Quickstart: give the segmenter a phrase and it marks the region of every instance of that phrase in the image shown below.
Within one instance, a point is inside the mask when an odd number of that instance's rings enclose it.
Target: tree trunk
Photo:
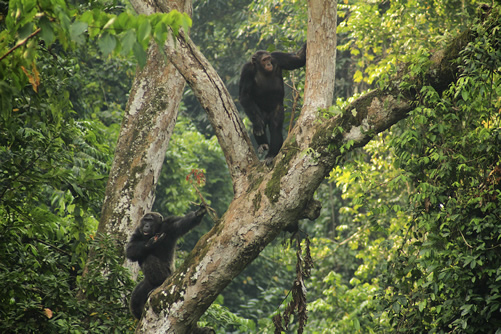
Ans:
[[[170,62],[166,62],[164,57],[159,51],[156,43],[152,42],[148,52],[148,62],[142,69],[138,68],[130,93],[129,99],[125,112],[106,190],[106,194],[102,209],[98,232],[112,234],[123,247],[136,224],[144,213],[151,210],[155,197],[155,191],[164,158],[177,118],[179,106],[185,85],[185,81],[176,69]],[[170,0],[156,1],[152,4],[146,1],[131,0],[131,4],[139,14],[151,14],[157,12],[167,12],[174,9],[191,14],[191,0]],[[134,274],[138,272],[138,266],[126,260],[125,265],[130,267]]]
[[[218,75],[188,37],[181,33],[175,44],[171,41],[166,46],[165,51],[170,60],[188,82],[208,114],[226,158],[234,186],[235,196],[226,213],[211,231],[201,238],[187,260],[151,297],[145,313],[136,331],[140,333],[191,333],[197,321],[218,295],[264,248],[287,225],[298,220],[302,216],[315,190],[332,166],[320,164],[308,155],[301,154],[311,143],[316,125],[317,107],[327,108],[332,101],[334,82],[335,43],[336,21],[336,2],[329,0],[310,1],[310,24],[308,29],[316,32],[312,47],[308,46],[307,81],[310,91],[304,94],[315,102],[306,101],[300,120],[277,157],[271,171],[259,162],[241,122],[234,104]],[[325,66],[329,71],[316,71],[317,67]],[[295,140],[295,136],[303,138],[301,143]],[[317,86],[316,81],[321,82],[322,90]]]

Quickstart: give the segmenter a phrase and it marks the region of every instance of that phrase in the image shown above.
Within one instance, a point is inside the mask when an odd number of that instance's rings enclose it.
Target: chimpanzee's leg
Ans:
[[[283,143],[283,138],[282,131],[284,119],[284,110],[283,105],[278,104],[271,116],[269,124],[270,134],[270,147],[267,155],[267,163],[271,163],[271,161],[268,161],[273,159],[277,155],[281,148]]]

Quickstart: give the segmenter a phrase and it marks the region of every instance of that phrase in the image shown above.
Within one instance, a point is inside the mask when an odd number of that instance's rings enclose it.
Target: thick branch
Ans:
[[[341,116],[334,117],[321,123],[315,132],[313,139],[309,146],[323,158],[329,166],[333,166],[336,158],[341,155],[339,148],[350,141],[354,144],[351,149],[363,146],[377,134],[387,129],[400,120],[407,117],[418,99],[418,93],[424,85],[432,87],[440,94],[454,81],[458,74],[458,66],[452,62],[458,58],[460,52],[467,44],[471,38],[470,31],[466,31],[452,42],[446,49],[438,51],[431,57],[431,63],[429,69],[419,78],[405,79],[416,84],[410,89],[403,89],[399,87],[404,81],[405,69],[392,79],[388,89],[377,89],[368,93],[354,101]],[[333,144],[336,149],[331,149]],[[337,131],[340,127],[343,131]]]
[[[238,114],[235,104],[221,79],[215,70],[186,34],[181,31],[176,42],[172,41],[166,44],[165,51],[168,57],[188,83],[194,92],[202,106],[206,111],[225,155],[233,184],[236,197],[244,191],[244,177],[252,164],[256,164],[258,160],[246,130]]]

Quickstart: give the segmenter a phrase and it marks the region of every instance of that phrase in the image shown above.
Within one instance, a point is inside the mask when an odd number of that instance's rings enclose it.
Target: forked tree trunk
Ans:
[[[235,196],[227,211],[214,228],[199,241],[188,259],[152,296],[136,332],[141,333],[191,333],[197,321],[218,295],[264,248],[287,225],[301,218],[315,190],[321,182],[329,167],[302,153],[310,146],[314,133],[318,107],[326,108],[331,104],[333,94],[336,38],[332,38],[336,31],[336,2],[329,0],[314,0],[309,3],[309,31],[315,31],[314,38],[308,41],[307,76],[306,86],[311,91],[304,94],[313,101],[309,104],[306,100],[299,123],[287,139],[271,170],[258,161],[231,97],[217,74],[189,38],[181,33],[175,44],[171,41],[165,47],[166,55],[187,81],[208,114],[226,158],[234,186]],[[327,67],[328,71],[318,69]]]
[[[208,114],[226,158],[233,183],[235,196],[226,213],[211,231],[201,238],[183,265],[157,289],[152,294],[145,308],[145,313],[136,331],[140,333],[191,333],[197,321],[218,295],[277,235],[284,227],[304,216],[314,192],[340,156],[353,149],[364,145],[374,136],[406,116],[415,97],[413,92],[399,90],[399,77],[386,90],[376,90],[358,99],[344,113],[322,120],[319,109],[329,108],[333,94],[336,39],[336,2],[331,0],[309,0],[307,69],[304,106],[297,124],[286,140],[271,169],[258,161],[232,100],[218,75],[185,33],[178,35],[176,43],[171,40],[167,42],[164,49],[170,61],[189,84]],[[163,156],[152,153],[146,144],[140,152],[126,148],[134,137],[123,130],[121,145],[116,154],[114,168],[121,168],[120,161],[129,166],[111,178],[107,199],[113,209],[107,214],[103,211],[102,225],[116,221],[119,227],[104,227],[101,231],[120,231],[125,242],[127,232],[133,228],[134,220],[151,207],[152,193]],[[452,81],[457,70],[450,60],[455,58],[468,39],[466,34],[452,47],[432,60],[433,66],[420,82],[434,87],[440,91]],[[151,76],[141,74],[131,93],[130,106],[141,96],[160,97],[159,88],[164,82],[149,81]],[[154,150],[165,147],[165,138],[160,145],[150,141],[151,126],[163,126],[155,108],[151,117],[144,120],[148,125],[143,137]],[[113,196],[130,186],[135,186],[126,196]],[[124,122],[124,128],[135,133],[132,123]],[[170,103],[179,103],[180,95],[171,96]],[[129,117],[136,117],[137,109],[128,110]],[[135,125],[140,129],[144,121],[136,121]],[[168,76],[176,76],[169,68]],[[160,132],[155,131],[153,137],[160,136]],[[157,67],[150,75],[160,72]],[[171,122],[176,118],[173,112]]]

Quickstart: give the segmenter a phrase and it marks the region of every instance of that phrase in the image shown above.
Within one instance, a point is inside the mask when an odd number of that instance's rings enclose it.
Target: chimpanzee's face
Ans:
[[[152,213],[146,213],[141,220],[141,233],[145,236],[151,236],[155,234],[160,230],[160,226],[163,219],[163,218],[160,214]]]
[[[260,61],[262,68],[267,72],[272,72],[273,70],[273,65],[271,60],[271,56],[269,54],[267,55],[263,55],[263,56]]]
[[[252,61],[251,59],[252,64],[256,67],[257,71],[266,73],[270,73],[273,72],[274,67],[272,62],[272,58],[270,53],[266,51],[257,51],[252,57]]]

